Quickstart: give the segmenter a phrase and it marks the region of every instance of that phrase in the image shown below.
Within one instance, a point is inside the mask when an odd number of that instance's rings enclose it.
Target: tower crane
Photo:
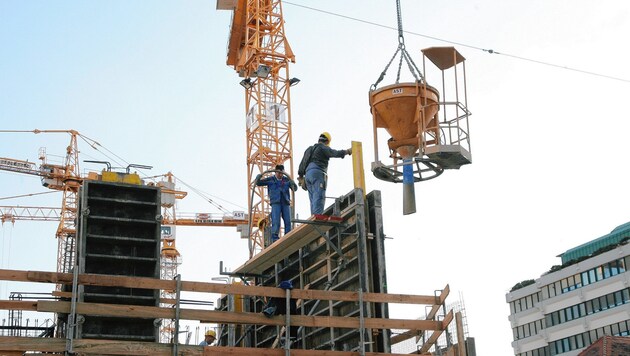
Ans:
[[[178,267],[181,263],[181,256],[176,247],[176,238],[175,229],[177,225],[194,226],[239,226],[248,223],[244,212],[230,212],[217,204],[213,204],[222,210],[222,214],[204,213],[194,213],[190,215],[177,215],[175,207],[176,200],[181,199],[187,196],[187,192],[175,189],[175,176],[170,172],[163,175],[148,178],[162,177],[162,181],[148,184],[160,187],[162,200],[162,219],[160,275],[160,279],[171,280],[177,276]],[[45,186],[52,189],[62,190],[63,186],[63,176],[61,167],[43,163],[38,170],[35,163],[26,161],[7,158],[0,158],[0,170],[40,176]],[[28,206],[0,206],[0,221],[3,225],[6,222],[14,223],[18,220],[41,221],[61,221],[64,217],[64,208]],[[172,339],[175,328],[173,319],[163,319],[160,329],[160,340],[167,343]],[[75,177],[80,187],[84,180],[102,180],[103,176],[91,171],[86,177]],[[161,295],[163,300],[170,301],[175,299],[175,290],[162,290]],[[66,260],[59,266],[70,264],[72,260]],[[64,255],[64,259],[72,257],[70,256]],[[163,302],[164,306],[172,306]],[[73,242],[69,248],[74,246]],[[76,214],[76,209],[72,212]]]
[[[285,35],[281,0],[217,0],[217,10],[230,10],[233,12],[226,64],[232,66],[242,79],[239,84],[245,88],[245,103],[247,154],[247,192],[254,191],[254,198],[247,203],[253,221],[249,229],[249,250],[250,258],[264,248],[264,233],[257,227],[259,221],[269,214],[270,206],[263,187],[254,187],[255,176],[282,163],[289,168],[288,172],[293,172],[290,91],[290,87],[300,81],[289,76],[289,62],[295,63],[295,57]]]
[[[0,170],[4,170],[40,176],[43,184],[46,188],[62,191],[63,196],[60,214],[60,221],[56,233],[58,243],[57,272],[68,273],[71,268],[75,247],[76,225],[75,226],[78,203],[78,191],[83,179],[80,175],[77,142],[78,136],[95,146],[97,142],[86,137],[74,130],[44,130],[18,131],[2,130],[1,132],[31,132],[36,134],[45,133],[65,133],[70,135],[70,141],[66,149],[66,154],[62,165],[48,163],[44,148],[40,150],[39,158],[42,162],[38,170],[33,162],[14,160],[7,158],[0,158]]]

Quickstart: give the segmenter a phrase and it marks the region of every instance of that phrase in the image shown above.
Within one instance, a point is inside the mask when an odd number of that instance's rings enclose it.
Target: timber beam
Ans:
[[[145,342],[81,339],[73,340],[74,351],[79,354],[92,355],[131,355],[142,356],[146,355],[157,356],[173,356],[172,344],[165,344]],[[249,356],[253,355],[260,356],[285,356],[285,350],[281,349],[251,348],[211,346],[207,347],[188,345],[178,345],[178,356]],[[51,352],[60,353],[66,351],[66,340],[54,338],[10,337],[0,337],[0,353],[4,351],[24,352],[28,351]],[[317,350],[311,350],[291,349],[291,356],[360,356],[360,352]],[[406,354],[365,352],[364,356],[402,356]]]
[[[78,282],[80,285],[121,287],[145,289],[175,290],[177,286],[175,280],[165,280],[143,277],[130,277],[110,275],[88,274],[79,274]],[[274,287],[251,286],[232,284],[186,281],[181,281],[181,291],[201,292],[223,294],[243,295],[285,298],[285,290]],[[62,284],[72,284],[72,274],[40,271],[27,271],[0,269],[0,280]],[[388,303],[417,304],[431,305],[440,304],[440,298],[435,296],[382,293],[363,293],[363,302]],[[359,301],[358,292],[293,289],[291,293],[292,299],[318,300],[347,301]]]

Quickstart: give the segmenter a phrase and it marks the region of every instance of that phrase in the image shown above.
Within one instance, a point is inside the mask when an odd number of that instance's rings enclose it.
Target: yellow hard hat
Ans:
[[[324,139],[328,142],[326,142],[326,145],[329,145],[331,141],[331,136],[328,132],[324,132],[320,134],[320,139],[326,138]]]
[[[211,336],[215,338],[216,338],[216,332],[213,330],[208,330],[205,332],[205,336]]]

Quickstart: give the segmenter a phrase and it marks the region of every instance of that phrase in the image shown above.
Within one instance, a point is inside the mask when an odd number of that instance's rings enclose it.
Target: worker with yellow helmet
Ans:
[[[211,346],[214,342],[216,338],[216,333],[215,331],[210,329],[205,332],[204,339],[199,345],[202,346]]]
[[[305,152],[298,169],[298,181],[301,187],[309,192],[311,214],[322,214],[324,209],[328,162],[331,157],[338,158],[342,158],[352,153],[351,148],[343,150],[336,150],[329,147],[331,140],[331,136],[328,132],[324,132],[319,135],[318,142],[314,145],[309,147]]]

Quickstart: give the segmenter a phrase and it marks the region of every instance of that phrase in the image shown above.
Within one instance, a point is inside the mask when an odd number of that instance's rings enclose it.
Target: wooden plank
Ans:
[[[260,313],[232,312],[192,309],[180,309],[180,319],[187,320],[201,320],[205,322],[235,324],[251,324],[285,326],[285,317],[280,315],[269,318]],[[95,303],[77,303],[76,308],[78,314],[140,318],[160,318],[171,319],[175,317],[175,310],[168,308],[128,305],[119,305]],[[364,318],[364,324],[365,328],[386,329],[442,330],[444,326],[443,322],[437,321],[398,319]],[[359,318],[324,316],[313,316],[291,315],[291,326],[350,328],[360,328]],[[50,301],[37,301],[37,311],[45,312],[70,313],[70,302]]]
[[[334,227],[333,225],[317,225],[305,223],[297,227],[255,256],[239,267],[235,269],[234,273],[248,273],[261,274],[278,262],[295,252],[300,248],[306,245],[321,236],[317,229],[319,229],[322,233],[326,233]],[[307,220],[314,221],[312,216]]]
[[[458,352],[457,356],[467,356],[466,353],[465,341],[464,337],[463,320],[462,313],[458,311],[455,315],[456,325],[457,334]]]
[[[285,349],[271,349],[251,348],[229,347],[206,347],[204,350],[204,356],[220,356],[224,355],[241,356],[250,356],[254,355],[259,356],[285,356]],[[291,349],[289,353],[293,356],[360,356],[360,352],[346,351],[314,350]],[[402,356],[408,354],[388,353],[365,352],[364,355],[369,356]]]
[[[148,289],[173,290],[177,287],[175,281],[141,277],[135,277],[89,274],[79,274],[79,284],[94,286],[109,286]],[[275,287],[249,286],[237,284],[228,284],[205,282],[182,281],[182,291],[243,295],[285,298],[285,291]],[[0,280],[22,281],[27,282],[56,283],[68,284],[72,283],[72,273],[61,273],[37,271],[23,271],[0,269]],[[399,294],[364,293],[363,298],[365,302],[388,303],[423,304],[428,305],[439,304],[443,297],[448,294],[443,291],[442,295],[438,298],[431,296]],[[322,300],[347,301],[358,301],[358,292],[338,291],[308,290],[293,289],[291,294],[293,299]]]
[[[143,342],[104,340],[78,339],[73,342],[75,353],[91,355],[131,355],[142,356],[146,355],[157,356],[172,356],[172,344],[166,344]],[[285,350],[281,349],[251,348],[229,347],[212,346],[206,347],[190,345],[178,345],[178,356],[226,356],[285,356]],[[64,352],[66,348],[66,340],[54,338],[6,337],[0,337],[0,348],[9,351],[29,351],[52,352]],[[311,350],[291,349],[291,356],[360,356],[360,352],[320,350]],[[406,354],[366,352],[365,356],[402,356]]]
[[[73,341],[74,351],[83,354],[133,355],[144,355],[167,356],[172,355],[172,345],[146,342],[135,342],[115,340],[101,340],[79,339]],[[66,340],[58,338],[13,337],[8,337],[2,336],[0,339],[0,349],[14,351],[34,351],[63,353],[66,349]],[[203,356],[203,347],[199,346],[185,345],[178,345],[179,352],[178,355],[185,356]]]
[[[439,337],[446,328],[453,318],[453,311],[451,310],[446,316],[442,322],[443,324],[444,322],[444,327],[440,330],[434,331],[427,341],[425,342],[421,348],[420,347],[419,353],[423,353],[428,351],[435,343],[438,339]]]
[[[22,310],[37,311],[37,301],[26,301],[0,300],[0,309],[11,310]]]
[[[447,284],[441,293],[436,303],[432,307],[424,320],[434,320],[435,316],[439,310],[442,306],[450,292],[450,288],[448,284]],[[409,330],[403,333],[393,336],[391,339],[391,344],[395,344],[408,339],[412,337],[416,336],[416,342],[421,337],[423,333],[422,331]]]

